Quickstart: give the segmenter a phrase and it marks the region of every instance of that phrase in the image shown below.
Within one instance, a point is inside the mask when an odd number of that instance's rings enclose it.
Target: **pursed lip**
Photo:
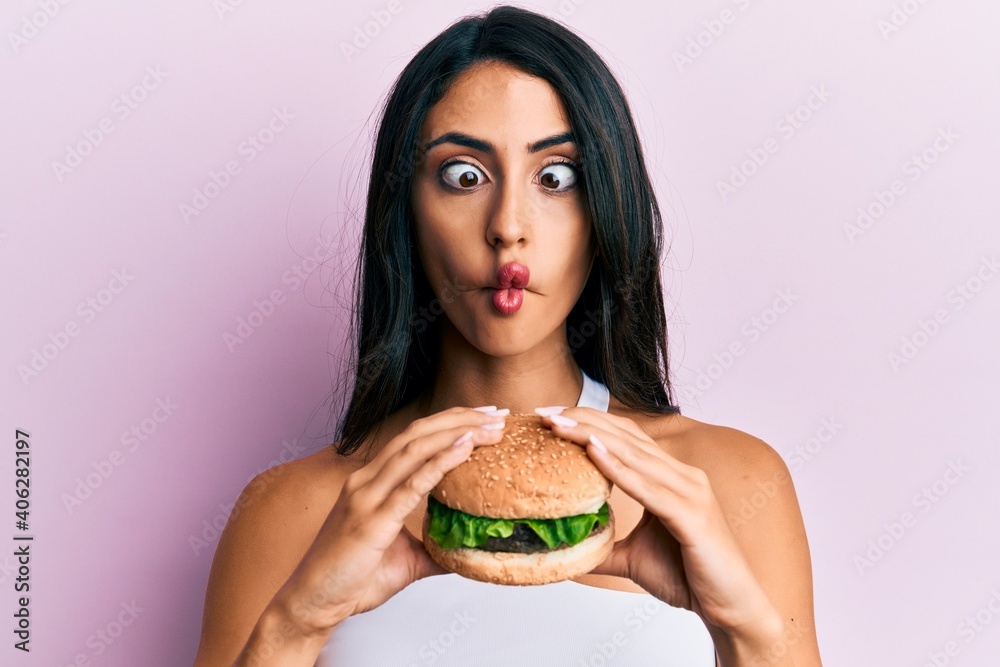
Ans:
[[[494,289],[522,289],[526,287],[530,278],[530,272],[527,266],[519,262],[507,262],[498,268],[495,278],[495,282],[490,286]]]

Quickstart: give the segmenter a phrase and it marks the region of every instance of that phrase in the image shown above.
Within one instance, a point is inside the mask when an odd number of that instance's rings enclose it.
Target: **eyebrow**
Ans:
[[[460,132],[448,132],[429,142],[423,148],[424,153],[436,146],[443,143],[451,143],[483,152],[492,155],[496,152],[493,144],[485,140],[479,139]],[[576,143],[576,135],[571,131],[548,137],[526,145],[528,153],[536,153],[549,147],[566,143]]]

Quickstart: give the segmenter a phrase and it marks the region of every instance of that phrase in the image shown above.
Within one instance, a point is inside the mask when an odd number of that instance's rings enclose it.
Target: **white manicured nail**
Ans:
[[[607,450],[606,446],[598,439],[596,435],[590,434],[589,438],[589,442],[592,443],[597,450],[602,452],[606,452]]]
[[[556,424],[567,427],[574,427],[578,425],[576,421],[572,419],[558,414],[550,415],[551,420]]]
[[[487,413],[491,411],[496,410],[497,406],[493,405],[488,405],[490,406],[482,406],[474,408],[474,410],[483,412],[487,412]]]
[[[567,408],[560,406],[548,406],[546,407],[539,407],[534,409],[534,412],[542,416],[549,416],[558,414]]]
[[[488,430],[501,430],[505,428],[505,423],[501,422],[502,423],[491,423],[480,426],[480,428]]]
[[[455,441],[452,446],[456,447],[460,446],[471,439],[473,435],[473,431],[469,430]]]

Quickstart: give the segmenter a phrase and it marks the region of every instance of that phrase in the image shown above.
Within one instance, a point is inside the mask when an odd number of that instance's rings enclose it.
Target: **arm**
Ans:
[[[713,632],[722,665],[821,667],[813,608],[813,587],[810,556],[805,529],[794,486],[786,465],[774,449],[761,440],[735,429],[715,427],[721,443],[715,453],[737,463],[712,478],[712,486],[732,532],[745,557],[776,612],[774,619],[760,629],[729,633]]]
[[[322,644],[316,637],[296,636],[290,630],[289,617],[271,603],[309,547],[339,491],[347,472],[329,468],[321,477],[308,459],[283,464],[257,475],[240,494],[218,543],[208,580],[200,641],[193,667],[230,667],[244,647],[256,653],[283,628],[289,636],[280,653],[294,654],[297,650],[301,659],[289,659],[279,664],[301,664],[311,666]]]
[[[259,488],[244,490],[221,539],[208,586],[202,642],[195,667],[236,664],[271,665],[311,665],[334,627],[347,617],[377,607],[418,578],[448,573],[428,555],[421,542],[403,527],[405,518],[422,505],[446,472],[468,458],[474,447],[497,442],[503,431],[486,425],[503,424],[503,415],[456,406],[415,421],[384,445],[370,463],[349,472],[347,463],[331,460],[328,450],[279,467],[285,469],[267,478]]]
[[[717,648],[719,664],[728,667],[816,667],[820,664],[813,631],[810,562],[801,517],[784,461],[765,443],[735,429],[706,425],[682,429],[656,441],[631,419],[577,406],[542,418],[558,435],[586,446],[588,455],[610,480],[645,507],[641,520],[627,537],[616,542],[609,557],[591,572],[627,577],[664,602],[693,611],[702,619]]]

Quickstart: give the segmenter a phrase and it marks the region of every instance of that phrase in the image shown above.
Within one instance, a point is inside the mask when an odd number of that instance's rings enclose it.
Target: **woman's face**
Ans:
[[[499,63],[481,63],[463,73],[428,114],[421,129],[419,151],[431,144],[414,174],[412,196],[418,251],[430,284],[448,319],[467,341],[489,355],[511,355],[529,349],[545,339],[564,340],[563,322],[580,296],[591,268],[596,248],[582,182],[577,145],[564,135],[572,131],[560,98],[546,81]],[[504,312],[494,304],[499,269],[512,261],[526,266],[529,273],[518,310]],[[503,292],[500,301],[516,300],[515,291]]]

